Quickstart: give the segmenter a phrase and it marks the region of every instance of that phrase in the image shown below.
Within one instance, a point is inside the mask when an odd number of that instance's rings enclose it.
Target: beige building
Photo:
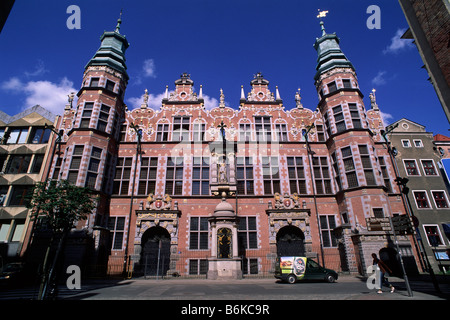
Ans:
[[[47,160],[51,143],[50,139],[53,135],[51,130],[45,126],[52,126],[57,116],[37,105],[11,117],[0,110],[0,214],[0,264],[15,260],[26,245],[25,234],[30,222],[29,210],[26,206],[27,196],[35,184],[43,178],[44,172],[44,164]]]

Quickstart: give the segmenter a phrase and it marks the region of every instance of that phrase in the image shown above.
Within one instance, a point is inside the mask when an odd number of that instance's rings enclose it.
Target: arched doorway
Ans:
[[[147,230],[142,237],[142,242],[141,259],[140,263],[143,268],[144,276],[164,276],[169,269],[170,265],[170,254],[171,238],[169,232],[164,228],[156,226]]]
[[[276,237],[277,243],[277,256],[305,256],[305,250],[304,241],[305,237],[302,231],[298,227],[292,226],[285,226],[279,230]]]

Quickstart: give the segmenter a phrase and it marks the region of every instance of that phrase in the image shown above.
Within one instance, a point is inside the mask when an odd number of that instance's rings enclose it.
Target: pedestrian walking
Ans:
[[[387,276],[391,273],[392,273],[391,269],[380,259],[379,259],[375,253],[372,254],[373,260],[373,265],[377,266],[380,272],[380,285],[379,289],[376,293],[381,294],[382,292],[382,288],[383,284],[391,289],[391,293],[395,292],[395,287],[388,281]]]

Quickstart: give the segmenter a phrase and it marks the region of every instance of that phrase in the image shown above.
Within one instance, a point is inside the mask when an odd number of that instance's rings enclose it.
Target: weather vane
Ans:
[[[327,15],[329,11],[320,11],[320,9],[318,9],[319,15],[318,13],[317,18],[323,18],[327,16],[325,15]]]

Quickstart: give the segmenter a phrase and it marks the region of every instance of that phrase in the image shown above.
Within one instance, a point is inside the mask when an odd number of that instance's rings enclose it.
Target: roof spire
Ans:
[[[329,11],[320,11],[320,9],[318,9],[319,15],[318,13],[317,18],[325,18]],[[322,36],[326,35],[326,33],[323,20],[321,19],[320,23],[322,32]]]
[[[119,19],[118,19],[115,31],[117,33],[121,33],[119,32],[122,21],[122,15],[123,9],[121,9]]]

